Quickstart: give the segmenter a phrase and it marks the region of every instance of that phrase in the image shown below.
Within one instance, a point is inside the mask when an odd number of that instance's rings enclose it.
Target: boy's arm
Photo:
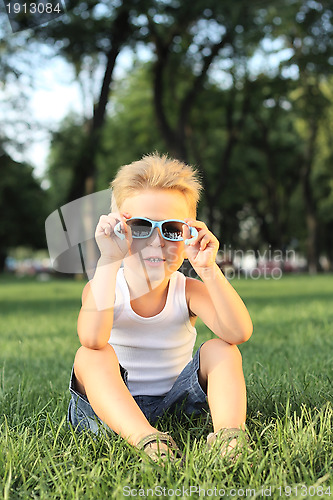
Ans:
[[[253,326],[250,316],[242,300],[220,270],[215,261],[219,243],[215,236],[209,231],[204,223],[199,221],[185,220],[188,224],[195,227],[199,232],[198,238],[187,247],[187,255],[193,267],[202,281],[187,278],[187,295],[190,310],[202,319],[205,324],[220,338],[231,344],[239,344],[248,340],[252,334]]]
[[[78,318],[77,329],[81,345],[94,349],[99,349],[105,346],[109,339],[111,330],[113,323],[113,316],[115,296],[116,280],[117,273],[120,267],[120,263],[111,261],[101,257],[98,262],[94,277],[85,287],[82,294],[82,306]]]
[[[106,345],[109,339],[113,322],[116,282],[117,273],[125,256],[128,254],[131,242],[131,236],[127,227],[124,223],[125,217],[129,217],[129,214],[114,214],[110,214],[101,216],[95,232],[95,238],[101,253],[93,279],[85,286],[82,295],[82,306],[79,314],[77,328],[81,344],[86,347],[93,349],[100,349]],[[122,221],[122,228],[125,235],[125,239],[121,240],[114,234],[114,227],[120,221]]]
[[[251,319],[247,310],[242,300],[238,294],[223,275],[215,263],[217,269],[211,269],[211,274],[207,271],[201,281],[191,278],[187,278],[187,293],[189,301],[189,308],[194,314],[201,318],[211,331],[222,339],[231,344],[240,344],[248,340],[252,333],[253,328]]]

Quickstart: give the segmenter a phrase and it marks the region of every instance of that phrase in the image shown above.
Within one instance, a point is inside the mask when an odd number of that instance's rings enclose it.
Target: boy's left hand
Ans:
[[[189,228],[184,225],[183,228],[183,235],[184,239],[190,239],[189,244],[185,246],[186,251],[186,255],[194,269],[200,276],[200,270],[204,270],[214,265],[219,246],[219,242],[212,232],[209,231],[207,227],[203,222],[191,219],[185,219],[185,221],[188,225],[197,229],[198,233],[197,238],[192,241]]]

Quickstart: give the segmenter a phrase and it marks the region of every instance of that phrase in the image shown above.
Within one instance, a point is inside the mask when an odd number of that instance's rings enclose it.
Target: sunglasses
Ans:
[[[191,237],[195,239],[198,235],[198,231],[194,227],[190,227],[187,223],[182,220],[174,219],[159,221],[155,221],[145,218],[136,218],[134,217],[126,220],[126,224],[131,228],[131,233],[133,238],[138,238],[142,239],[150,237],[156,227],[159,229],[162,236],[165,240],[172,241],[183,241],[183,225],[189,226]],[[116,224],[114,230],[115,234],[121,239],[125,239],[125,234],[121,232],[121,224],[120,222]]]

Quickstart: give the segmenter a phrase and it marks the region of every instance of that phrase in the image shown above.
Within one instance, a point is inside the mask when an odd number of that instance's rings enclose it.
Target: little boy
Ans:
[[[170,434],[158,432],[153,423],[166,411],[181,406],[186,413],[197,413],[203,410],[208,402],[214,429],[208,437],[208,445],[216,443],[221,447],[221,456],[232,451],[245,435],[246,403],[246,392],[240,352],[236,346],[248,340],[252,333],[252,323],[246,307],[236,292],[223,275],[215,262],[219,242],[202,221],[196,220],[196,209],[201,188],[196,171],[182,162],[154,154],[122,167],[111,184],[113,190],[112,213],[100,217],[95,236],[101,254],[93,279],[84,287],[78,323],[78,333],[81,344],[75,358],[70,385],[71,395],[68,417],[74,427],[91,429],[95,433],[103,425],[119,434],[134,446],[143,449],[155,462],[168,457],[175,461],[181,454]],[[196,337],[195,323],[198,316],[217,337],[202,344],[192,359],[192,352]],[[200,279],[186,277],[178,271],[184,259],[188,259]]]

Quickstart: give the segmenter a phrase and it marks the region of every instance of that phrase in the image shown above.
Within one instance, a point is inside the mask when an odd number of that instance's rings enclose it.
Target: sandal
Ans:
[[[157,432],[148,435],[142,439],[140,441],[136,446],[139,449],[144,451],[153,462],[157,463],[162,462],[162,464],[168,460],[172,463],[178,463],[182,465],[184,459],[178,447],[175,442],[169,434],[157,431]],[[164,449],[164,447],[160,449],[160,443],[167,445],[167,450]]]
[[[225,456],[235,462],[239,456],[240,457],[243,451],[245,451],[248,453],[253,451],[249,444],[249,438],[246,432],[239,428],[223,428],[214,433],[210,433],[207,437],[207,444],[209,449],[210,449],[216,446],[220,446],[221,456],[223,457]],[[230,442],[235,439],[238,441],[234,448],[228,449]]]

